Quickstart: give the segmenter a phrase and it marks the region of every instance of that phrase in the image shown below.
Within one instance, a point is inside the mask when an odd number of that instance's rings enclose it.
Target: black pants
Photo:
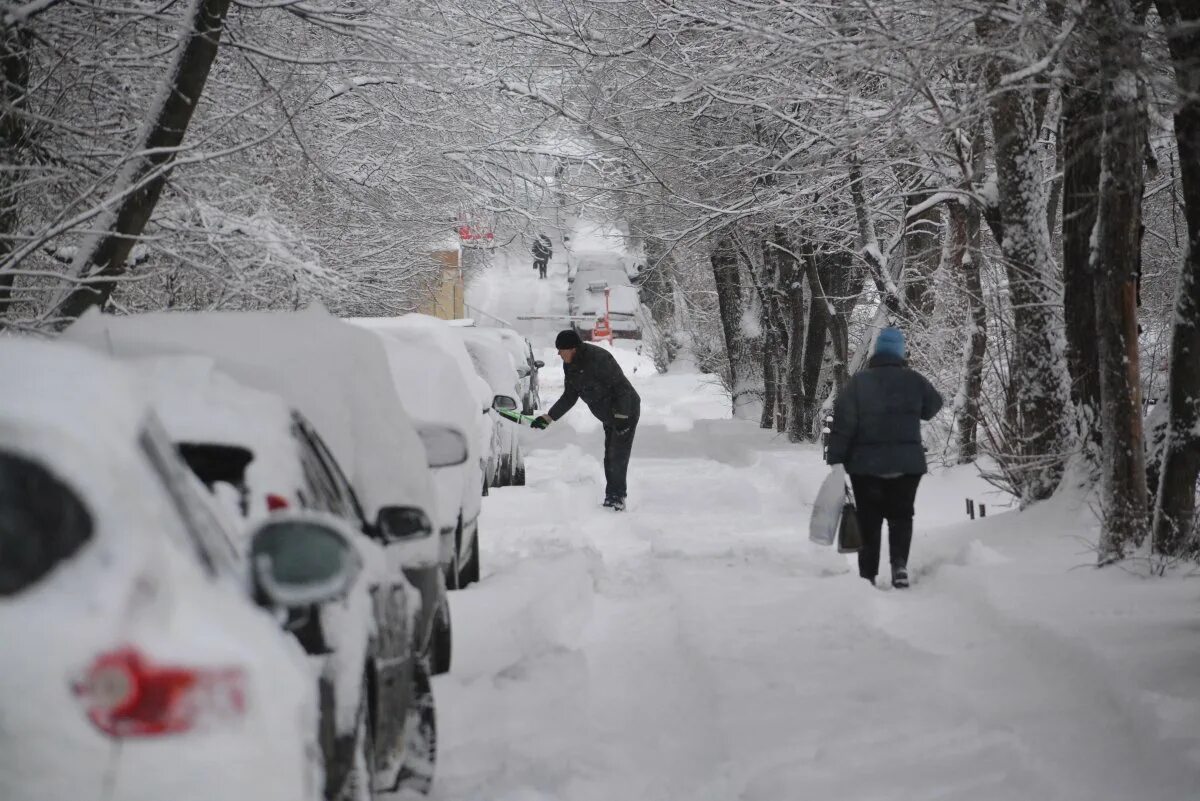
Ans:
[[[539,277],[543,279],[546,278],[548,265],[548,259],[535,259],[534,264],[535,269],[539,272]]]
[[[888,524],[889,556],[891,566],[907,566],[912,536],[915,498],[921,475],[905,475],[894,478],[860,475],[851,475],[862,542],[858,555],[860,577],[874,579],[878,572],[880,558],[882,522],[886,519]]]
[[[618,434],[615,427],[604,424],[605,441],[604,464],[606,483],[606,497],[626,498],[627,493],[626,476],[638,419],[633,419],[623,434]]]

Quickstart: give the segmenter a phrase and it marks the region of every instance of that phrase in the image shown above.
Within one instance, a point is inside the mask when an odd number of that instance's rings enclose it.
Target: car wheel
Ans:
[[[437,746],[436,711],[429,676],[423,664],[419,660],[414,667],[413,680],[413,699],[407,711],[405,731],[405,756],[395,790],[415,792],[426,796],[431,790],[436,766]]]
[[[373,784],[376,766],[376,759],[373,729],[368,708],[369,697],[369,682],[364,680],[361,692],[360,708],[358,714],[352,764],[340,791],[335,797],[340,801],[372,801],[375,797]]]
[[[430,652],[431,669],[432,675],[441,675],[449,672],[451,667],[452,647],[452,630],[449,605],[444,599],[434,619]]]
[[[481,546],[479,532],[477,526],[474,544],[470,556],[467,561],[462,567],[460,571],[460,586],[465,588],[471,584],[479,581],[480,575],[480,560],[481,562],[480,550]]]

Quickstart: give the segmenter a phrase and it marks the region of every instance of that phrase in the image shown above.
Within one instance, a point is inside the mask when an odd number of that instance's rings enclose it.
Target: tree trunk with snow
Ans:
[[[950,228],[950,251],[948,264],[961,278],[968,306],[967,335],[964,347],[962,389],[956,410],[957,458],[959,463],[973,462],[978,456],[978,427],[980,419],[980,400],[982,393],[984,360],[987,344],[987,314],[982,295],[980,234],[981,216],[979,209],[975,204],[955,201],[947,205]]]
[[[1144,540],[1148,511],[1143,441],[1136,301],[1136,276],[1140,265],[1143,176],[1141,153],[1144,120],[1138,90],[1141,44],[1128,0],[1097,0],[1090,5],[1090,17],[1097,30],[1100,45],[1104,128],[1101,143],[1101,167],[1092,266],[1096,278],[1094,330],[1098,336],[1101,398],[1103,517],[1099,556],[1102,562],[1122,558],[1127,544]]]
[[[811,440],[819,426],[815,425],[819,412],[820,395],[818,386],[828,338],[830,302],[824,288],[826,272],[820,268],[828,263],[829,255],[822,253],[805,253],[805,259],[811,290],[807,313],[807,321],[802,368],[803,401],[798,429],[803,439]]]
[[[1059,313],[1061,297],[1056,265],[1051,255],[1038,138],[1044,102],[1036,90],[1021,84],[1007,85],[1002,69],[1009,61],[992,57],[984,70],[989,93],[989,110],[995,142],[994,158],[997,171],[1003,236],[1002,245],[1014,322],[1012,376],[1018,387],[1016,400],[1019,423],[1019,441],[1008,444],[1017,455],[1013,473],[1018,477],[1023,502],[1047,499],[1059,485],[1069,444],[1067,372]],[[997,32],[999,23],[989,16],[976,20],[976,30],[983,42],[999,51],[1007,45]]]
[[[1071,62],[1071,77],[1062,88],[1061,128],[1063,141],[1062,246],[1064,298],[1068,366],[1072,381],[1072,394],[1081,436],[1095,448],[1100,445],[1101,431],[1098,418],[1101,399],[1094,274],[1091,265],[1091,237],[1095,227],[1101,166],[1100,145],[1103,122],[1103,102],[1095,82],[1099,65],[1092,47],[1080,47],[1078,57]]]
[[[803,423],[804,393],[803,364],[807,307],[805,302],[804,281],[804,266],[789,252],[781,252],[781,261],[785,267],[784,280],[787,291],[790,314],[788,348],[785,380],[786,384],[785,395],[787,402],[786,431],[790,442],[802,442],[805,438]],[[783,248],[789,244],[783,237],[777,234],[775,243]],[[805,254],[801,248],[802,259]]]
[[[177,52],[128,160],[106,202],[107,212],[101,218],[101,230],[81,247],[69,270],[68,279],[117,277],[124,272],[130,252],[151,217],[201,95],[218,51],[219,41],[230,0],[193,0],[184,20],[177,44]],[[84,286],[72,283],[60,293],[53,306],[52,316],[65,320],[75,318],[92,306],[105,303],[117,284],[112,281],[99,281]]]
[[[1195,497],[1200,469],[1200,58],[1200,0],[1156,0],[1159,13],[1167,28],[1168,41],[1181,100],[1173,122],[1178,145],[1189,246],[1180,272],[1171,349],[1168,395],[1169,419],[1153,525],[1153,546],[1158,553],[1177,554],[1196,525]]]
[[[748,394],[750,366],[746,351],[742,317],[744,312],[737,251],[731,235],[723,232],[718,235],[710,255],[710,263],[712,268],[727,357],[728,385],[730,389],[733,414],[735,418],[744,417],[753,400]]]

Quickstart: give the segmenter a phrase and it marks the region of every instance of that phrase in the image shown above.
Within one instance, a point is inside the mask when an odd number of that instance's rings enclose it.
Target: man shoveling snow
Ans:
[[[543,429],[563,416],[582,398],[593,414],[603,425],[605,436],[604,464],[606,480],[605,506],[618,511],[624,510],[627,491],[626,477],[634,436],[640,413],[640,397],[621,369],[613,355],[599,346],[583,343],[575,330],[567,329],[558,334],[555,345],[563,362],[565,381],[564,392],[547,413],[536,418],[530,425],[534,428]]]

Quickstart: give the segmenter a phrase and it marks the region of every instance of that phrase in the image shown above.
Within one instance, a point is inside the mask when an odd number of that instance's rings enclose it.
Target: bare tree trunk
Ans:
[[[1096,314],[1095,279],[1090,262],[1091,238],[1095,226],[1101,167],[1100,145],[1103,122],[1103,103],[1096,80],[1099,63],[1091,38],[1086,36],[1085,44],[1078,47],[1071,60],[1071,78],[1063,85],[1061,124],[1064,161],[1062,249],[1067,356],[1080,435],[1096,454],[1102,437],[1098,418],[1101,400]]]
[[[815,425],[821,398],[818,386],[828,338],[830,302],[824,289],[828,271],[820,269],[828,264],[829,255],[810,253],[804,253],[805,262],[811,289],[802,365],[803,401],[800,429],[804,439],[811,440],[818,429]]]
[[[748,384],[751,371],[742,329],[742,320],[744,311],[737,251],[731,234],[724,232],[720,234],[710,256],[727,355],[729,385],[734,416],[741,416],[752,401]]]
[[[803,422],[804,394],[803,365],[806,319],[806,308],[804,288],[804,274],[802,264],[790,254],[783,254],[787,264],[786,283],[790,311],[786,379],[786,390],[787,410],[786,431],[790,442],[801,442],[805,437]],[[808,246],[807,240],[801,249],[801,257]],[[783,245],[782,238],[777,234],[776,243]]]
[[[1143,119],[1138,89],[1142,45],[1128,0],[1094,0],[1089,15],[1099,34],[1104,115],[1098,207],[1092,259],[1096,279],[1095,329],[1099,339],[1104,511],[1099,554],[1101,562],[1122,558],[1127,542],[1140,543],[1146,534],[1148,508],[1144,456],[1137,329],[1136,278],[1140,262],[1140,231],[1144,185],[1141,155]]]
[[[110,210],[101,219],[102,230],[82,246],[69,271],[69,278],[117,277],[124,272],[129,254],[153,212],[201,95],[218,51],[218,46],[230,0],[192,0],[181,30],[176,55],[130,157],[106,203]],[[71,282],[58,296],[49,316],[64,319],[76,318],[91,306],[104,304],[115,288],[115,281],[102,281],[83,286]]]
[[[1023,502],[1045,499],[1054,492],[1061,478],[1069,441],[1068,424],[1069,392],[1057,310],[1061,305],[1056,266],[1051,255],[1044,202],[1042,169],[1037,138],[1044,101],[1037,90],[1001,85],[1004,66],[1009,63],[996,58],[989,61],[985,71],[989,92],[989,109],[993,130],[1004,237],[1001,243],[1009,285],[1009,295],[1014,317],[1013,379],[1018,384],[1017,406],[1020,428],[1017,474],[1021,482],[1020,492]],[[992,17],[980,17],[975,24],[982,42],[999,50],[1006,45],[997,32],[999,23]]]
[[[953,201],[947,205],[950,224],[950,243],[949,266],[961,277],[968,306],[967,339],[964,348],[963,385],[956,421],[958,462],[962,464],[973,462],[978,456],[978,426],[980,419],[980,399],[982,392],[983,365],[987,342],[987,323],[986,308],[983,301],[980,271],[980,212],[976,204]]]
[[[1169,418],[1153,525],[1153,543],[1157,553],[1178,554],[1195,526],[1195,495],[1200,474],[1200,58],[1200,0],[1157,0],[1157,9],[1167,28],[1169,46],[1181,99],[1174,121],[1179,152],[1188,242],[1178,288],[1168,390]]]

